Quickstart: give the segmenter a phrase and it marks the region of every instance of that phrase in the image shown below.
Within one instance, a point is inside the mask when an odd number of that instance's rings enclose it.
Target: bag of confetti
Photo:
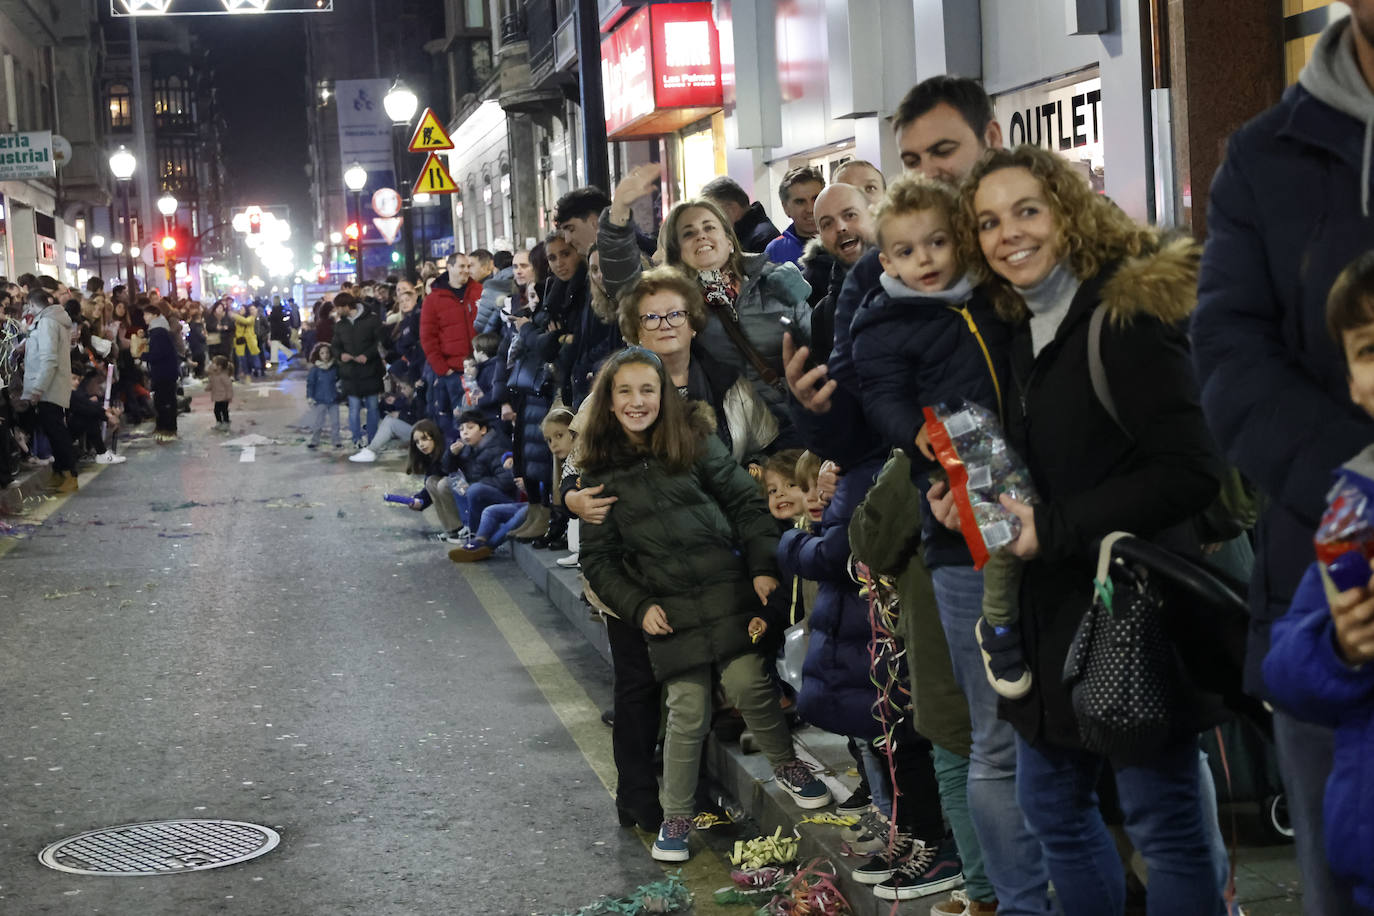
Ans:
[[[924,409],[927,433],[937,458],[947,475],[959,514],[962,533],[972,555],[975,569],[982,569],[992,551],[1007,547],[1021,535],[1020,520],[999,502],[1004,493],[1024,503],[1037,503],[1037,496],[1027,466],[1007,443],[997,415],[980,405],[971,403],[956,407],[941,404]]]

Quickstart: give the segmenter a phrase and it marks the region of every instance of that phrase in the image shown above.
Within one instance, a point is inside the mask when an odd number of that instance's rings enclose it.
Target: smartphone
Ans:
[[[783,331],[790,334],[794,347],[811,347],[809,328],[793,320],[790,316],[784,315],[778,319]]]

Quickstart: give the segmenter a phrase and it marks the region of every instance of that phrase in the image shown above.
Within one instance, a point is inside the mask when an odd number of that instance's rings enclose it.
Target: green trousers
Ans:
[[[713,668],[703,667],[665,682],[668,713],[664,749],[664,764],[661,803],[665,817],[692,817],[702,749],[711,724]],[[735,657],[720,668],[720,680],[726,697],[742,714],[745,722],[769,762],[775,766],[794,760],[795,754],[786,720],[778,705],[776,692],[764,672],[764,659],[755,652]]]

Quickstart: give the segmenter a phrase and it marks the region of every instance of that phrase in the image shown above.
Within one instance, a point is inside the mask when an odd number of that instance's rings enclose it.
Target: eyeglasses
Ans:
[[[651,313],[641,315],[639,320],[644,329],[650,331],[658,330],[665,323],[670,328],[680,327],[687,321],[688,313],[684,310],[674,310],[662,315]]]

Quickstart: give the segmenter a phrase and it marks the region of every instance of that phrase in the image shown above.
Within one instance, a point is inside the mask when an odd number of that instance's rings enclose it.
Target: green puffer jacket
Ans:
[[[702,436],[702,452],[689,472],[671,473],[655,458],[642,457],[582,475],[582,486],[606,485],[602,496],[618,497],[602,525],[583,525],[579,558],[589,585],[607,606],[617,609],[637,629],[650,605],[661,605],[674,632],[665,637],[647,637],[649,656],[659,681],[709,664],[720,664],[755,649],[747,633],[749,619],[761,612],[751,584],[754,576],[777,576],[775,556],[779,533],[756,482],[735,462],[713,430],[714,418],[704,423],[699,411],[692,417]]]
[[[948,645],[935,600],[930,573],[921,557],[922,511],[919,492],[912,481],[910,458],[901,449],[895,449],[850,522],[849,533],[852,556],[875,573],[896,579],[900,605],[898,635],[906,646],[915,730],[939,747],[967,758],[971,750],[971,726],[967,701],[955,681]]]

